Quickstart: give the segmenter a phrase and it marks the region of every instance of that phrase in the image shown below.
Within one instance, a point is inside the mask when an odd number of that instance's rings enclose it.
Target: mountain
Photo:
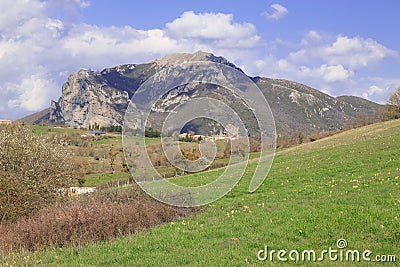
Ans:
[[[43,110],[27,116],[20,119],[20,121],[22,121],[28,124],[39,124],[43,122],[44,122],[48,123],[49,121],[50,108],[47,108]]]
[[[368,112],[372,109],[376,109],[380,107],[382,107],[382,105],[377,104],[373,102],[360,97],[354,96],[340,96],[336,98],[350,104],[358,108],[358,111]]]
[[[61,124],[69,126],[75,126],[88,127],[92,125],[109,126],[122,124],[125,112],[130,99],[143,82],[163,68],[193,61],[209,61],[224,64],[243,72],[243,71],[222,57],[200,51],[193,54],[186,53],[169,55],[144,64],[128,64],[105,69],[100,71],[86,70],[81,69],[71,74],[62,88],[62,95],[57,102],[52,101],[49,109],[38,116],[31,115],[29,122],[34,118],[38,117],[37,124],[40,120],[50,124]],[[280,79],[272,79],[260,77],[252,78],[266,97],[274,115],[278,133],[300,131],[307,133],[319,131],[339,129],[350,119],[361,113],[374,112],[380,105],[364,99],[350,96],[332,97],[317,90],[299,83]],[[245,105],[228,96],[226,89],[213,85],[206,85],[198,83],[181,86],[170,91],[154,108],[154,115],[152,121],[154,128],[160,127],[160,123],[175,105],[192,97],[207,95],[219,99],[223,99],[230,103],[241,114],[251,122],[251,115],[246,115],[250,111]],[[217,126],[208,122],[198,122],[193,127],[205,132]],[[209,127],[204,127],[205,123]]]
[[[278,133],[289,132],[296,130],[306,133],[334,130],[342,128],[350,119],[365,113],[373,113],[382,106],[376,103],[354,96],[349,96],[333,97],[322,92],[302,84],[287,80],[262,78],[252,78],[264,94],[272,110],[277,126]]]

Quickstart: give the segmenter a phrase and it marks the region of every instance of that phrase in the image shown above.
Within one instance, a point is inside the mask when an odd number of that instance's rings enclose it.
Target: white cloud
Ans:
[[[22,80],[20,84],[8,84],[8,88],[17,94],[16,98],[8,100],[8,107],[11,109],[17,108],[22,108],[28,111],[36,111],[45,108],[49,106],[49,98],[54,97],[57,87],[57,85],[53,83],[51,79],[44,77],[44,74],[36,74]]]
[[[368,91],[363,93],[362,96],[367,99],[372,96],[376,94],[380,94],[386,90],[375,85],[373,85],[369,87]]]
[[[349,37],[340,35],[331,43],[322,43],[318,42],[314,44],[309,40],[321,40],[319,35],[315,32],[310,34],[310,31],[302,41],[301,44],[303,46],[300,50],[290,53],[289,58],[295,62],[308,62],[318,60],[325,62],[330,65],[341,65],[352,70],[356,70],[368,67],[382,60],[386,57],[392,56],[396,54],[396,52],[387,48],[374,40],[370,39],[366,39],[359,37]]]
[[[294,80],[334,94],[352,94],[362,96],[377,101],[386,101],[391,89],[397,87],[400,83],[388,83],[387,79],[362,81],[358,76],[359,71],[382,61],[396,53],[374,40],[340,35],[331,36],[311,30],[297,43],[290,43],[286,40],[276,40],[274,44],[266,40],[262,40],[253,24],[235,21],[233,14],[186,12],[161,28],[146,30],[135,29],[129,26],[121,27],[105,27],[80,23],[70,23],[67,19],[53,15],[60,13],[52,11],[61,8],[69,11],[87,7],[90,3],[85,0],[51,0],[47,1],[31,0],[1,0],[0,5],[1,10],[7,10],[0,17],[0,116],[17,118],[48,106],[51,99],[56,100],[61,92],[61,88],[69,73],[79,68],[99,69],[125,63],[141,63],[173,52],[191,52],[202,50],[221,55],[234,62],[250,75],[256,75]],[[271,6],[275,11],[269,15],[279,19],[288,12],[285,8],[277,4]],[[280,50],[280,57],[274,56],[273,52]],[[281,46],[290,51],[282,53]]]
[[[53,10],[62,8],[68,11],[72,9],[88,7],[89,2],[81,0],[53,0],[49,1],[27,0],[5,0],[0,2],[0,9],[9,11],[0,16],[0,105],[5,109],[0,113],[0,117],[17,116],[27,112],[36,111],[48,106],[51,99],[57,99],[61,92],[61,87],[67,78],[59,73],[69,73],[81,67],[86,68],[99,69],[125,63],[145,62],[170,53],[179,52],[193,52],[199,50],[209,51],[235,59],[246,58],[247,50],[257,46],[260,38],[257,34],[255,26],[249,23],[236,23],[232,14],[185,12],[177,19],[166,25],[164,29],[139,30],[129,26],[119,27],[104,27],[80,23],[74,24],[69,23],[60,18],[53,18],[50,14],[59,14]]]
[[[400,79],[386,79],[379,77],[371,77],[362,82],[365,86],[366,89],[362,90],[358,89],[353,89],[352,93],[359,96],[379,103],[384,104],[388,101],[390,94],[394,92],[400,85]]]
[[[360,96],[381,103],[385,103],[390,93],[395,88],[399,86],[400,80],[385,78],[371,78],[365,77],[369,72],[372,66],[379,64],[384,68],[388,68],[383,64],[398,56],[398,52],[392,50],[372,39],[366,39],[358,36],[354,37],[345,36],[341,35],[333,36],[327,33],[322,33],[315,31],[310,31],[304,35],[297,45],[293,44],[286,47],[298,47],[280,58],[269,55],[262,59],[258,59],[256,66],[258,67],[257,75],[278,78],[282,78],[297,81],[333,95],[353,95]]]
[[[323,57],[331,64],[342,64],[349,67],[353,69],[357,69],[369,66],[371,64],[378,62],[387,56],[393,53],[391,50],[371,39],[366,39],[359,37],[355,37],[351,38],[346,36],[338,36],[336,40],[332,45],[321,50]]]
[[[288,12],[287,8],[277,3],[275,4],[273,4],[270,6],[271,10],[270,12],[264,12],[263,14],[267,19],[274,20],[278,20],[280,19],[288,13]]]
[[[0,17],[0,32],[3,36],[6,34],[12,33],[14,29],[20,25],[25,23],[33,18],[43,17],[42,13],[46,3],[41,2],[37,0],[2,0],[0,3],[0,10],[2,10]]]
[[[207,42],[211,42],[219,47],[235,46],[236,47],[254,47],[260,39],[256,32],[256,29],[254,25],[249,23],[234,23],[232,14],[212,13],[203,13],[197,14],[192,11],[189,11],[182,14],[181,17],[176,19],[172,22],[166,24],[166,33],[177,39],[184,39],[192,41],[196,40],[203,43]]]
[[[384,91],[384,89],[377,87],[379,86],[374,85],[373,86],[372,85],[368,91],[368,94],[371,95],[376,93],[380,93]]]
[[[309,66],[303,65],[299,66],[293,62],[287,59],[270,59],[266,61],[259,60],[256,65],[264,69],[262,72],[264,76],[289,79],[296,81],[303,82],[309,85],[318,84],[318,88],[323,87],[327,87],[328,84],[347,81],[354,76],[354,72],[350,70],[339,64],[335,65],[322,64],[319,66]]]
[[[176,41],[170,38],[161,30],[157,29],[145,31],[137,30],[130,27],[99,27],[91,25],[76,25],[63,40],[62,44],[63,50],[70,58],[78,59],[82,61],[90,62],[93,68],[101,66],[109,66],[123,62],[128,62],[131,60],[145,60],[142,55],[156,54],[157,55],[170,53],[179,50],[181,47]]]
[[[321,41],[322,41],[323,38],[321,34],[320,35],[317,31],[311,30],[302,38],[301,43],[302,46],[307,46],[312,45]]]
[[[354,75],[354,73],[353,72],[346,69],[341,65],[330,65],[324,64],[317,68],[309,68],[304,66],[300,67],[300,70],[302,74],[309,77],[310,78],[318,78],[322,79],[326,82],[330,83],[335,82],[345,81]]]
[[[344,68],[341,64],[328,66],[327,64],[324,64],[320,66],[319,71],[321,75],[326,82],[333,82],[344,81],[348,79],[354,75],[354,72],[351,71]]]

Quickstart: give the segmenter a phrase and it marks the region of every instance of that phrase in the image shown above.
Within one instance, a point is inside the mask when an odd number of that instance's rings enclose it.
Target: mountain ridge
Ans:
[[[91,125],[109,126],[114,125],[122,125],[125,111],[130,99],[143,82],[163,68],[189,62],[204,61],[209,61],[230,66],[244,73],[241,69],[221,56],[216,56],[210,53],[199,51],[193,54],[187,53],[173,54],[142,64],[126,64],[104,69],[100,71],[86,70],[81,69],[72,73],[62,87],[62,95],[58,101],[52,101],[48,113],[44,112],[39,113],[35,121],[35,113],[21,120],[31,123],[61,124],[62,125],[83,127],[87,128]],[[346,96],[334,97],[300,83],[282,79],[274,79],[262,77],[248,77],[254,81],[264,94],[270,106],[275,118],[278,133],[285,132],[301,131],[305,133],[340,129],[350,119],[361,113],[372,113],[382,105],[354,96]],[[191,97],[188,88],[184,86],[178,90],[175,90],[173,95],[169,97],[171,103],[185,101]],[[214,90],[214,94],[221,94],[217,97],[225,97],[222,91]]]

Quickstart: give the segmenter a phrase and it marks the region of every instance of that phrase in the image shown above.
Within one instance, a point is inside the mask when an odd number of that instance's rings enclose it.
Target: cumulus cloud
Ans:
[[[285,16],[288,12],[287,8],[277,3],[276,4],[272,4],[270,7],[271,11],[263,13],[264,17],[271,20],[278,20]]]
[[[327,92],[338,93],[333,84],[340,85],[336,88],[348,88],[348,93],[384,102],[389,94],[389,90],[398,86],[400,82],[388,84],[387,79],[362,81],[357,76],[359,70],[380,62],[396,53],[374,40],[340,35],[331,37],[316,31],[309,31],[297,44],[289,43],[285,40],[277,40],[275,47],[270,41],[266,50],[266,40],[262,40],[253,24],[235,21],[233,14],[213,13],[197,13],[189,11],[160,28],[145,30],[136,29],[130,26],[114,27],[105,27],[76,22],[72,23],[62,15],[61,9],[68,11],[89,7],[90,2],[86,0],[1,0],[0,5],[1,10],[8,10],[0,16],[0,118],[17,118],[32,112],[48,107],[51,99],[56,100],[61,93],[61,87],[69,74],[79,68],[100,69],[118,64],[145,62],[170,53],[203,50],[224,56],[235,63],[250,75],[283,78],[301,82]],[[269,14],[272,19],[280,19],[288,10],[277,3],[270,7],[275,11]],[[281,52],[278,58],[270,51],[283,46],[290,51],[285,54]]]
[[[301,82],[319,89],[325,88],[325,92],[330,88],[329,84],[348,81],[355,75],[354,71],[347,69],[342,64],[334,65],[323,64],[316,66],[298,65],[286,58],[280,59],[275,59],[270,57],[267,61],[258,60],[256,66],[262,69],[261,73],[265,76],[289,79],[296,81]]]
[[[323,55],[329,63],[334,64],[340,63],[353,69],[357,69],[369,66],[371,64],[373,64],[381,60],[394,52],[382,45],[371,39],[365,39],[358,37],[350,38],[346,36],[338,36],[335,42],[330,46],[323,49],[322,52]]]
[[[392,50],[372,39],[368,39],[357,36],[352,37],[340,35],[335,36],[328,33],[322,33],[315,31],[308,31],[297,44],[292,43],[289,47],[298,47],[280,58],[269,55],[262,59],[258,59],[257,64],[253,64],[258,68],[256,71],[258,75],[292,80],[303,83],[335,96],[340,95],[353,95],[360,96],[381,103],[385,103],[392,90],[400,85],[400,80],[385,78],[376,78],[364,77],[371,67],[378,64],[382,64],[386,60],[397,57],[398,52]]]
[[[355,74],[351,71],[346,69],[341,65],[332,65],[322,64],[320,67],[316,68],[309,68],[304,66],[300,67],[300,71],[305,75],[310,77],[318,77],[329,83],[336,82],[345,81],[347,80]]]
[[[384,89],[379,87],[375,85],[371,85],[373,86],[370,86],[369,90],[364,94],[367,98],[368,97],[371,95],[382,93],[384,91],[386,91]]]
[[[39,109],[49,105],[49,99],[57,95],[56,91],[57,85],[53,82],[51,78],[45,77],[45,74],[36,74],[26,78],[23,78],[20,84],[7,84],[8,88],[16,94],[14,98],[9,100],[7,104],[9,108],[21,108],[28,111],[37,111],[39,107]]]
[[[12,33],[14,29],[32,19],[32,18],[43,17],[42,12],[45,7],[45,3],[39,1],[31,0],[2,0],[0,3],[0,10],[4,10],[3,11],[0,17],[0,32],[3,36]]]
[[[175,40],[170,38],[161,30],[157,29],[145,31],[137,30],[130,27],[125,27],[121,28],[115,27],[99,27],[91,25],[76,25],[63,40],[62,47],[65,54],[72,59],[77,59],[82,62],[86,62],[90,64],[92,68],[105,66],[109,66],[123,62],[142,60],[147,60],[143,56],[148,57],[149,53],[157,55],[170,53],[179,50],[180,46]]]
[[[229,57],[235,58],[246,53],[246,49],[257,47],[260,38],[257,34],[255,26],[249,23],[236,23],[232,14],[186,12],[172,22],[166,24],[165,28],[145,30],[135,29],[130,26],[114,27],[104,27],[80,23],[71,23],[65,20],[63,16],[57,17],[59,9],[68,10],[87,7],[91,4],[85,0],[51,0],[47,1],[31,0],[5,0],[0,2],[0,8],[7,11],[0,16],[0,99],[0,117],[10,117],[17,118],[30,112],[35,111],[48,107],[51,99],[56,100],[61,92],[61,87],[69,73],[81,67],[86,68],[99,69],[119,64],[128,63],[145,62],[170,53],[179,52],[193,52],[199,50],[209,51]]]
[[[374,40],[370,39],[365,39],[358,36],[354,37],[351,37],[339,35],[332,43],[327,43],[314,45],[310,45],[310,35],[314,40],[319,38],[317,33],[308,34],[302,41],[303,48],[289,54],[290,59],[296,62],[305,62],[317,59],[325,62],[331,65],[335,65],[340,64],[353,70],[356,70],[367,67],[380,61],[389,56],[396,54],[396,52],[387,48]]]
[[[202,40],[202,42],[211,42],[220,47],[226,46],[247,47],[254,47],[260,39],[256,32],[256,29],[254,25],[249,23],[234,23],[232,14],[214,13],[203,13],[197,14],[192,11],[189,11],[182,14],[181,17],[176,19],[172,22],[166,24],[166,32],[175,38],[188,40],[193,39]]]
[[[357,95],[364,98],[384,104],[388,101],[390,94],[394,92],[400,85],[400,79],[386,79],[379,77],[369,77],[362,83],[365,84],[364,90],[354,89],[353,94]]]

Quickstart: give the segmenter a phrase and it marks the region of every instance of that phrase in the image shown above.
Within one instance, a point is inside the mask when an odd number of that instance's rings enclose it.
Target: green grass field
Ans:
[[[31,125],[30,128],[40,135],[45,135],[51,132],[59,134],[67,134],[78,133],[82,134],[87,133],[87,130],[83,130],[71,128],[63,127],[42,126],[40,125]]]
[[[372,125],[348,131],[331,137],[277,152],[271,171],[262,186],[254,193],[247,192],[251,175],[255,168],[255,162],[249,165],[244,176],[237,186],[225,197],[207,206],[194,217],[187,218],[160,226],[148,231],[106,243],[98,243],[87,247],[69,248],[55,248],[23,255],[11,255],[2,262],[13,265],[42,266],[257,266],[294,265],[293,260],[285,263],[278,261],[275,252],[273,261],[267,260],[263,262],[257,259],[257,252],[267,246],[271,250],[298,250],[314,250],[319,258],[321,251],[330,247],[337,250],[336,243],[337,239],[346,239],[348,243],[347,250],[372,250],[371,259],[378,255],[395,255],[397,262],[385,264],[385,266],[396,266],[400,260],[400,120]],[[174,182],[183,185],[197,184],[199,180],[211,181],[219,176],[221,169],[178,178]],[[351,262],[329,261],[327,254],[323,262],[300,261],[295,265],[304,266],[370,266],[370,262]]]
[[[104,139],[96,140],[91,143],[94,145],[110,145],[121,146],[122,140],[122,136],[117,134],[113,134],[108,138]]]

